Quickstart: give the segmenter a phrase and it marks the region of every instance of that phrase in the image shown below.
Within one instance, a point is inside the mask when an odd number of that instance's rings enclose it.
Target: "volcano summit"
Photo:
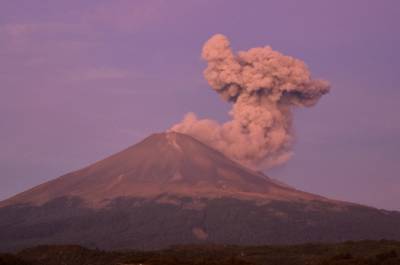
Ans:
[[[277,243],[281,244],[320,241],[328,242],[332,241],[370,239],[400,239],[400,213],[381,210],[345,202],[332,200],[316,195],[300,191],[278,182],[260,173],[238,164],[219,152],[188,135],[174,132],[153,134],[141,142],[118,153],[80,170],[70,173],[21,193],[0,203],[0,250],[13,250],[40,244],[76,244],[107,249],[137,248],[142,249],[160,248],[178,244],[200,243],[243,244],[255,245]]]

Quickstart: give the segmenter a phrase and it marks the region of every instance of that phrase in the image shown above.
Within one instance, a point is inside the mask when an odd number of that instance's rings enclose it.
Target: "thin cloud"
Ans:
[[[91,68],[81,71],[78,73],[73,74],[72,79],[77,81],[82,80],[91,81],[95,80],[112,79],[120,79],[127,78],[130,76],[130,72],[127,70],[118,68],[106,67],[94,68],[96,67],[92,68]]]
[[[0,26],[0,34],[4,36],[5,35],[11,37],[13,36],[16,37],[28,34],[28,33],[32,33],[35,29],[35,26],[32,24],[6,24]]]
[[[119,31],[137,31],[147,26],[160,20],[167,6],[166,2],[162,0],[148,1],[130,1],[123,0],[119,1],[107,2],[97,6],[90,11],[84,14],[82,18],[83,22],[97,27],[99,26]]]

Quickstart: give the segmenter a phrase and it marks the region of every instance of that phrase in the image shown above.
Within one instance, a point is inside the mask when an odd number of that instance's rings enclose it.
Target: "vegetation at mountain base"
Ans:
[[[325,244],[319,243],[284,246],[233,246],[211,245],[197,245],[175,246],[164,250],[146,251],[135,251],[131,250],[119,251],[106,251],[70,245],[60,246],[55,245],[39,246],[26,249],[12,254],[8,253],[0,254],[0,265],[128,265],[206,265],[291,265],[400,265],[400,242],[394,241],[380,240],[382,241],[350,241],[334,244]]]

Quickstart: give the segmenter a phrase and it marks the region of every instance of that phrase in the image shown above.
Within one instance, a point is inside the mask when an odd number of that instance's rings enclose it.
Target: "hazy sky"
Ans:
[[[38,1],[0,0],[0,199],[4,199],[14,194],[70,171],[80,168],[135,143],[153,132],[163,131],[181,119],[185,113],[192,111],[203,117],[226,121],[229,105],[220,99],[208,86],[202,75],[205,64],[200,57],[202,44],[213,34],[221,33],[229,37],[235,50],[242,50],[258,46],[270,45],[277,50],[305,61],[315,77],[329,80],[332,85],[331,93],[323,97],[315,108],[296,109],[294,123],[296,136],[295,155],[288,163],[266,173],[301,189],[338,199],[351,201],[383,208],[400,210],[400,119],[398,110],[400,95],[400,66],[400,1],[351,1],[347,0],[283,1],[86,1],[56,0]]]

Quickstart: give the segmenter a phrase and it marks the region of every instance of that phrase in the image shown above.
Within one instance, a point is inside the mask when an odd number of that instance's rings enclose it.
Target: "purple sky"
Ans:
[[[236,51],[258,46],[271,45],[273,49],[304,60],[315,77],[326,79],[332,83],[332,92],[323,98],[316,107],[296,110],[294,124],[297,137],[294,157],[284,166],[266,173],[301,189],[338,199],[351,201],[383,208],[400,210],[400,120],[398,108],[400,75],[398,63],[400,59],[400,1],[344,1],[231,1],[106,1],[2,0],[0,7],[0,199],[4,199],[14,194],[70,171],[80,168],[135,143],[152,132],[162,131],[180,120],[186,112],[192,111],[203,117],[226,121],[229,105],[221,100],[208,86],[202,75],[205,64],[200,58],[201,46],[214,33],[222,33],[229,37]]]

